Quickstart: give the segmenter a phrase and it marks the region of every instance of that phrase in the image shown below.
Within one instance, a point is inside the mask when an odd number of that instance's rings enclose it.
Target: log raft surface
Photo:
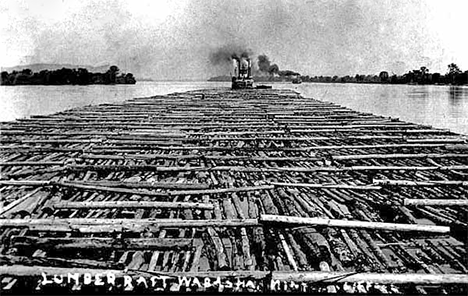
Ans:
[[[270,279],[273,286],[281,286],[280,282],[308,283],[308,288],[318,292],[356,293],[437,293],[467,293],[468,169],[468,143],[466,137],[449,131],[352,110],[342,106],[301,96],[294,91],[273,89],[236,91],[220,88],[133,99],[119,104],[106,104],[77,108],[50,115],[39,115],[26,119],[1,123],[0,164],[0,291],[14,291],[31,283],[31,289],[37,289],[37,281],[18,281],[25,278],[38,278],[42,271],[64,274],[78,270],[92,274],[108,271],[123,274],[217,277],[222,276]]]

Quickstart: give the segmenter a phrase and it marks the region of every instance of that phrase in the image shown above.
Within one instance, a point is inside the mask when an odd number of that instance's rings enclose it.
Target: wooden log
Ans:
[[[300,130],[301,126],[296,126],[292,125],[290,126],[291,130],[291,132],[303,132],[303,133],[311,131],[311,132],[315,130],[316,129],[330,129],[339,131],[341,129],[348,129],[371,128],[412,128],[417,127],[413,124],[407,124],[401,123],[397,125],[393,124],[384,123],[378,124],[374,124],[365,123],[361,124],[357,124],[337,125],[312,125],[313,129],[301,129]],[[309,123],[308,126],[312,126]]]
[[[91,186],[113,187],[132,188],[142,188],[163,189],[184,190],[209,189],[209,184],[195,183],[188,183],[166,182],[150,182],[146,181],[132,182],[127,181],[123,182],[119,181],[74,181],[69,183]]]
[[[339,189],[360,190],[379,190],[382,188],[379,186],[371,186],[367,185],[361,186],[357,185],[337,184],[323,184],[301,183],[291,183],[271,182],[267,182],[270,184],[275,186],[294,187],[316,188],[319,189]]]
[[[445,148],[450,147],[444,143],[429,143],[413,144],[403,143],[401,144],[383,144],[361,145],[334,145],[312,146],[292,148],[286,147],[277,147],[273,148],[265,147],[242,147],[242,151],[289,151],[294,152],[318,150],[343,150],[356,149],[360,150],[367,149],[393,149],[412,148],[416,149],[441,148]],[[55,152],[83,152],[84,148],[60,147],[46,147],[36,146],[32,147],[26,146],[11,145],[9,146],[0,146],[0,150],[14,150],[17,152],[26,153]],[[204,146],[172,146],[168,147],[164,146],[159,146],[150,148],[153,150],[169,150],[173,151],[184,150],[213,151],[240,151],[241,149],[234,147]],[[95,146],[85,152],[94,153],[101,153],[103,149],[107,153],[117,153],[124,152],[133,153],[138,152],[145,148],[140,146]]]
[[[63,187],[67,187],[79,189],[90,191],[101,191],[117,193],[123,194],[138,195],[145,196],[164,197],[168,197],[168,193],[162,192],[156,192],[145,190],[138,190],[121,188],[89,185],[84,185],[76,183],[68,182],[59,182],[55,184]]]
[[[289,264],[294,271],[298,271],[298,267],[293,255],[293,254],[283,234],[280,232],[278,235],[281,242],[281,244],[286,255],[287,261],[288,259]]]
[[[395,159],[418,158],[468,158],[468,154],[453,154],[455,153],[447,154],[424,154],[369,154],[347,155],[338,155],[332,156],[332,159],[337,160],[353,160],[374,159]]]
[[[212,227],[208,227],[207,230],[216,250],[216,255],[218,266],[218,268],[222,270],[229,266],[227,261],[227,257],[225,251],[224,252],[224,247],[222,242],[218,235],[217,231]]]
[[[32,180],[0,180],[0,185],[3,186],[30,186],[34,187],[39,186],[47,186],[53,184],[53,182],[52,181]]]
[[[32,265],[41,264],[45,262],[52,266],[67,268],[77,267],[96,268],[110,269],[117,268],[122,268],[125,266],[120,266],[118,263],[102,261],[88,259],[66,258],[51,257],[41,256],[31,256],[33,257],[26,256],[0,255],[0,265],[11,265],[15,264],[22,265]]]
[[[168,276],[172,278],[176,278],[180,276],[201,278],[206,277],[212,278],[223,277],[245,278],[249,277],[258,279],[262,279],[271,273],[271,279],[288,282],[293,281],[299,283],[323,282],[328,283],[344,283],[365,282],[385,284],[416,284],[425,285],[468,284],[468,274],[435,274],[403,273],[399,274],[393,273],[371,273],[337,272],[311,271],[306,272],[250,271],[209,271],[207,272],[176,272],[172,273],[158,272],[158,275]],[[25,277],[36,277],[41,276],[43,272],[47,275],[62,275],[67,276],[68,273],[89,274],[93,276],[97,274],[104,275],[111,273],[117,278],[121,278],[125,275],[132,275],[132,274],[150,277],[152,274],[143,273],[133,270],[126,271],[117,269],[66,268],[41,266],[10,265],[12,266],[0,266],[0,275],[4,276]]]
[[[314,218],[307,218],[264,214],[260,216],[259,223],[280,223],[298,225],[308,225],[321,226],[345,228],[370,229],[375,230],[402,231],[416,231],[423,232],[446,233],[450,233],[450,227],[442,226],[425,225],[403,224],[394,223],[372,222],[345,220]]]
[[[245,192],[257,191],[266,190],[270,190],[274,189],[274,186],[270,185],[264,185],[262,186],[258,186],[238,187],[224,188],[212,189],[198,190],[176,191],[172,191],[168,193],[172,196],[183,195],[195,195],[216,194],[228,193]]]
[[[15,166],[60,166],[64,165],[64,162],[54,161],[15,161],[17,162],[12,161],[10,162],[0,162],[0,167]]]
[[[211,167],[163,167],[155,165],[71,165],[66,168],[71,171],[141,171],[164,172],[191,172],[214,171],[228,171],[249,173],[268,172],[335,172],[358,171],[388,171],[392,170],[409,171],[427,171],[436,170],[441,171],[464,170],[468,170],[468,165],[436,166],[360,166],[338,167],[312,167],[308,168],[302,167],[264,167],[221,166]]]
[[[310,271],[308,272],[283,273],[277,272],[273,272],[272,278],[276,280],[285,281],[291,281],[309,283],[323,282],[328,283],[351,283],[364,282],[386,284],[409,284],[432,285],[455,284],[468,284],[468,274],[430,274],[408,273],[397,274],[395,273],[366,273],[344,272],[326,272]]]
[[[52,206],[56,209],[104,209],[127,208],[150,208],[148,209],[164,208],[194,209],[213,210],[213,205],[205,203],[178,202],[161,202],[139,201],[114,201],[92,202],[69,202],[63,201],[55,204]]]
[[[418,139],[406,139],[406,142],[411,143],[466,143],[466,139],[462,138],[429,138],[425,139],[421,138],[416,138]]]
[[[318,160],[318,158],[310,157],[260,157],[244,155],[207,155],[191,154],[187,155],[173,154],[136,154],[118,155],[96,154],[86,154],[81,156],[81,158],[86,159],[112,159],[117,160],[140,159],[144,160],[159,159],[171,159],[180,160],[195,159],[199,159],[203,158],[213,160],[239,160],[262,161],[269,161],[273,162],[288,161],[311,161]],[[233,140],[241,140],[237,138],[233,138]],[[254,140],[251,138],[244,138],[249,139]]]
[[[3,215],[19,205],[20,204],[24,202],[28,199],[35,195],[35,194],[41,190],[41,188],[38,188],[16,200],[7,205],[7,206],[0,209],[0,215]]]
[[[141,226],[142,227],[146,226],[175,227],[249,227],[255,227],[260,226],[257,219],[243,219],[221,220],[214,219],[208,220],[192,220],[170,219],[104,219],[82,218],[72,218],[64,219],[55,218],[51,219],[0,219],[0,227],[31,227],[38,226],[51,227],[49,231],[55,231],[53,227],[66,227],[70,229],[75,226],[93,226],[108,227],[107,230],[113,227],[118,230],[121,227],[128,227],[128,228]]]
[[[29,236],[12,236],[12,243],[16,246],[32,246],[40,248],[67,249],[163,249],[186,248],[191,246],[193,242],[193,239],[142,238],[131,238],[119,239],[95,237],[91,238],[86,237],[74,238],[34,237]]]
[[[443,181],[435,180],[427,181],[423,181],[401,180],[386,180],[374,179],[372,183],[376,185],[389,186],[443,186],[462,186],[467,187],[468,185],[468,181],[449,180]]]
[[[465,207],[468,206],[468,200],[466,199],[404,199],[404,205],[407,206],[461,206]]]

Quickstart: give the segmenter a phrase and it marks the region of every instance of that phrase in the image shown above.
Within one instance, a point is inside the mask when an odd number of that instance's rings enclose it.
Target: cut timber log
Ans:
[[[242,155],[208,155],[192,154],[188,155],[172,154],[130,154],[124,155],[90,154],[86,154],[81,156],[81,158],[86,159],[110,159],[117,160],[140,159],[144,160],[163,159],[188,160],[189,159],[199,159],[203,158],[213,160],[240,160],[263,161],[273,161],[271,162],[280,161],[315,161],[319,158],[309,157],[261,157]],[[231,139],[239,141],[241,139],[235,138]],[[245,138],[250,140],[254,140],[256,139],[250,138]]]
[[[405,231],[432,232],[437,233],[450,233],[450,227],[441,226],[425,225],[404,224],[360,221],[314,218],[308,218],[274,215],[265,215],[260,216],[259,223],[280,223],[298,225],[306,225],[321,226],[345,228],[369,229],[374,230]]]
[[[84,185],[77,183],[61,182],[55,184],[65,187],[67,187],[79,189],[90,191],[103,191],[123,194],[140,195],[148,196],[163,197],[167,197],[168,195],[167,193],[161,192],[155,192],[146,190],[128,189],[123,188],[109,187],[89,185]]]
[[[30,193],[12,202],[5,207],[0,209],[0,215],[2,215],[6,213],[20,204],[24,202],[31,197],[41,190],[41,188],[37,188]]]
[[[468,274],[429,274],[407,273],[398,274],[394,273],[365,273],[329,272],[324,272],[312,271],[310,272],[293,272],[287,273],[273,272],[272,279],[283,281],[305,282],[303,283],[311,282],[350,283],[365,282],[385,284],[413,284],[430,285],[453,284],[468,284]]]
[[[372,183],[376,185],[389,186],[442,186],[464,186],[464,187],[468,186],[468,181],[449,181],[451,180],[444,181],[440,181],[436,180],[432,181],[422,181],[400,180],[380,180],[374,179]]]
[[[180,195],[194,195],[215,194],[227,193],[244,192],[257,191],[266,190],[270,190],[274,189],[274,186],[270,185],[266,185],[262,186],[258,186],[240,187],[225,188],[213,189],[198,190],[176,191],[172,191],[168,193],[173,196]]]
[[[38,186],[47,186],[53,184],[53,182],[51,181],[31,180],[17,180],[19,181],[13,180],[0,180],[0,185],[3,186],[33,186],[31,187]]]
[[[34,246],[38,248],[69,249],[151,249],[164,249],[183,248],[190,247],[193,243],[192,239],[179,239],[157,238],[129,238],[123,239],[101,238],[96,237],[92,238],[52,238],[25,236],[13,236],[12,241],[15,246]]]
[[[60,166],[64,165],[64,162],[50,161],[36,161],[38,162],[30,161],[25,161],[23,162],[0,162],[0,167],[13,166]]]
[[[357,185],[337,184],[323,184],[301,183],[286,183],[274,182],[270,182],[268,183],[275,186],[294,187],[316,188],[319,189],[340,189],[361,190],[379,190],[382,188],[379,186],[370,186],[366,185],[362,186]]]
[[[259,226],[258,219],[242,219],[220,220],[215,219],[209,220],[192,220],[170,219],[104,219],[78,218],[60,219],[54,218],[56,219],[0,219],[0,227],[27,227],[44,226],[45,228],[50,227],[48,231],[57,231],[53,228],[67,227],[69,230],[76,226],[97,226],[108,229],[113,228],[120,229],[120,227],[143,227],[148,226],[171,227],[240,227],[238,226],[249,227]]]
[[[427,171],[436,170],[440,171],[463,170],[468,170],[468,165],[438,166],[360,166],[338,167],[313,167],[309,168],[299,167],[254,167],[232,166],[198,167],[181,167],[183,166],[166,167],[155,165],[71,165],[66,168],[71,171],[141,171],[164,172],[192,172],[215,171],[228,171],[249,173],[270,172],[335,172],[358,171],[387,171],[391,170],[412,171]]]
[[[213,210],[213,204],[201,203],[179,202],[161,202],[139,201],[105,201],[103,202],[58,202],[52,206],[56,209],[103,209],[126,208],[169,208],[190,209],[194,209]]]
[[[464,206],[468,206],[468,200],[466,199],[404,199],[404,205],[407,206],[409,205],[414,206]]]
[[[133,188],[137,189],[144,188],[150,188],[154,189],[158,188],[162,189],[185,190],[208,189],[210,184],[194,183],[187,183],[165,182],[132,182],[110,181],[73,181],[73,184],[77,184],[89,186],[117,187],[128,188]]]
[[[352,160],[373,159],[394,159],[417,158],[468,158],[468,154],[455,154],[450,154],[370,154],[348,155],[343,155],[331,156],[335,160]]]
[[[170,273],[162,272],[158,272],[158,275],[162,275],[174,278],[185,276],[186,277],[211,277],[209,278],[226,277],[243,278],[248,277],[262,279],[271,274],[271,280],[284,281],[293,281],[297,283],[317,282],[334,283],[350,283],[365,282],[385,284],[409,284],[432,285],[455,284],[468,284],[468,274],[430,274],[408,273],[397,274],[395,273],[362,273],[311,271],[307,272],[249,271],[208,271],[206,272],[174,272]],[[80,268],[68,268],[41,266],[10,265],[12,266],[0,266],[0,276],[30,277],[36,277],[41,276],[43,272],[47,275],[67,276],[69,274],[91,274],[93,277],[98,274],[103,275],[112,274],[117,278],[132,274],[149,277],[153,275],[144,271],[140,272],[136,270],[102,269]]]

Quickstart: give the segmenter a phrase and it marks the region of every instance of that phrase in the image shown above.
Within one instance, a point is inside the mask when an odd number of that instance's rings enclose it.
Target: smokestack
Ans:
[[[236,78],[240,77],[241,72],[240,69],[240,59],[236,57],[233,56],[232,59],[234,69],[234,73],[233,77],[237,77]]]

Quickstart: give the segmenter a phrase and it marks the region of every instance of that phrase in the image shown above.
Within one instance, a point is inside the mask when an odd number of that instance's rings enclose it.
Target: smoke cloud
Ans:
[[[265,55],[259,55],[258,58],[258,66],[260,71],[265,72],[269,72],[270,66],[270,62],[269,58]]]
[[[279,71],[279,66],[276,64],[271,64],[269,57],[264,54],[263,55],[259,55],[257,59],[258,59],[258,71],[263,73],[267,73],[270,75],[277,74]]]
[[[226,45],[221,47],[210,53],[209,58],[210,62],[214,65],[223,65],[227,63],[232,64],[232,59],[249,58],[253,54],[252,50],[236,45]]]

